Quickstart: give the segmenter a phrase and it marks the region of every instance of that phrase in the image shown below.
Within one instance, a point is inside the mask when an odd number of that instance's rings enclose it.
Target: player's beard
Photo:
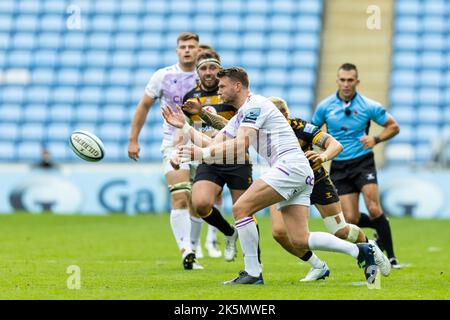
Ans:
[[[201,81],[202,86],[205,91],[213,91],[217,90],[219,82],[219,81],[217,78],[213,83],[213,84],[209,86],[207,85],[205,80]]]

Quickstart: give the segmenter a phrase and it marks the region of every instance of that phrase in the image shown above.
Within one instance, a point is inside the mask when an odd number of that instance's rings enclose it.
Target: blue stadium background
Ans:
[[[67,147],[67,138],[73,129],[84,129],[97,133],[104,141],[108,152],[105,161],[116,162],[127,161],[127,143],[130,121],[136,105],[150,76],[156,69],[176,62],[174,50],[176,36],[180,32],[188,30],[200,33],[202,43],[211,44],[221,55],[225,65],[243,65],[250,72],[253,92],[285,97],[295,113],[309,120],[314,105],[320,46],[324,2],[320,0],[245,1],[151,0],[116,1],[2,0],[0,4],[0,66],[3,74],[0,93],[0,162],[37,161],[43,145],[47,146],[55,161],[72,161],[76,158]],[[393,153],[393,163],[401,153],[400,160],[413,160],[424,163],[430,160],[430,141],[437,136],[450,137],[450,44],[450,5],[448,0],[396,0],[389,109],[401,124],[401,134],[391,142],[386,159]],[[161,137],[159,109],[153,108],[141,139],[143,160],[157,161],[161,158],[158,150]],[[67,27],[76,9],[80,9],[81,29]],[[450,147],[446,146],[445,157],[450,159]]]

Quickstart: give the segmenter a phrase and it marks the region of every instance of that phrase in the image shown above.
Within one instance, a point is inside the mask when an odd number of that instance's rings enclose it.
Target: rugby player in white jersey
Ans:
[[[184,95],[197,85],[196,60],[198,54],[199,38],[197,34],[189,32],[183,32],[178,36],[176,52],[179,63],[157,70],[153,75],[145,88],[145,92],[136,109],[131,128],[128,149],[128,154],[131,159],[139,160],[140,146],[138,142],[139,135],[144,124],[149,110],[158,98],[161,102],[161,106],[167,105],[173,108],[177,105],[181,105]],[[181,137],[177,136],[177,129],[165,122],[163,126],[163,138],[161,149],[163,157],[164,173],[171,195],[171,203],[170,222],[173,233],[182,256],[182,261],[184,269],[191,269],[202,268],[195,261],[196,257],[191,247],[190,237],[191,227],[189,204],[190,206],[191,176],[189,164],[181,164],[180,170],[174,170],[170,164],[170,156],[175,144]]]
[[[373,245],[367,243],[357,244],[350,243],[324,232],[308,232],[308,221],[310,197],[314,182],[314,174],[304,154],[292,129],[284,117],[274,104],[264,97],[250,93],[247,73],[242,68],[234,67],[221,70],[217,76],[220,80],[218,93],[224,102],[235,106],[238,112],[220,132],[212,139],[189,126],[186,122],[180,108],[175,111],[168,107],[163,107],[163,117],[174,126],[182,129],[183,133],[189,136],[195,145],[183,145],[178,148],[178,160],[182,163],[200,159],[205,162],[212,161],[219,161],[231,153],[233,159],[243,157],[249,146],[253,145],[258,153],[268,161],[271,168],[252,184],[233,206],[233,215],[235,219],[244,258],[245,269],[234,279],[223,284],[263,284],[262,268],[258,260],[258,233],[253,217],[256,212],[273,204],[278,203],[290,242],[295,248],[345,253],[357,259],[359,266],[364,268],[364,273],[368,283],[374,283],[378,270],[375,262]]]

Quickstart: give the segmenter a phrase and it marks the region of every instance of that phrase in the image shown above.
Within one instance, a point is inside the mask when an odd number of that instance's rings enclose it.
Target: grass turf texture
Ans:
[[[205,270],[183,270],[180,257],[170,228],[168,215],[127,216],[117,215],[103,217],[14,214],[0,216],[0,299],[205,299],[225,300],[248,299],[300,300],[305,299],[449,299],[450,275],[450,220],[438,220],[391,219],[397,255],[402,263],[411,263],[410,267],[400,270],[393,270],[388,278],[381,277],[381,290],[371,290],[356,283],[364,281],[363,273],[351,257],[335,253],[317,252],[320,257],[325,259],[331,269],[331,276],[325,281],[306,283],[298,282],[309,270],[308,265],[287,253],[271,238],[269,217],[259,217],[265,286],[223,286],[221,282],[234,278],[243,267],[242,252],[240,248],[236,262],[226,263],[223,258],[215,259],[207,257],[200,260]],[[68,290],[66,282],[69,276],[66,272],[68,265],[78,265],[81,269],[81,290]],[[310,219],[310,230],[323,230],[323,222],[318,219]],[[371,229],[365,229],[371,239],[372,233]],[[222,246],[225,241],[219,235]],[[206,231],[204,225],[203,238]]]

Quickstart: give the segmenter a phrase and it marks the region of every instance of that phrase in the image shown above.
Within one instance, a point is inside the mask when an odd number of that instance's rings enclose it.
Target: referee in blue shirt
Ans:
[[[377,144],[393,137],[400,132],[399,126],[392,116],[385,110],[381,104],[365,97],[355,90],[359,83],[357,66],[346,62],[338,70],[337,78],[338,92],[330,96],[319,103],[311,121],[319,127],[326,123],[328,132],[344,146],[344,150],[333,159],[330,170],[330,176],[337,190],[345,217],[347,222],[356,224],[361,227],[375,228],[378,238],[378,245],[385,250],[392,266],[398,268],[400,266],[394,254],[391,231],[389,222],[382,210],[380,203],[376,169],[372,149]],[[380,135],[374,136],[368,135],[371,120],[384,127]],[[359,193],[363,194],[365,203],[370,215],[361,214],[359,210]]]

